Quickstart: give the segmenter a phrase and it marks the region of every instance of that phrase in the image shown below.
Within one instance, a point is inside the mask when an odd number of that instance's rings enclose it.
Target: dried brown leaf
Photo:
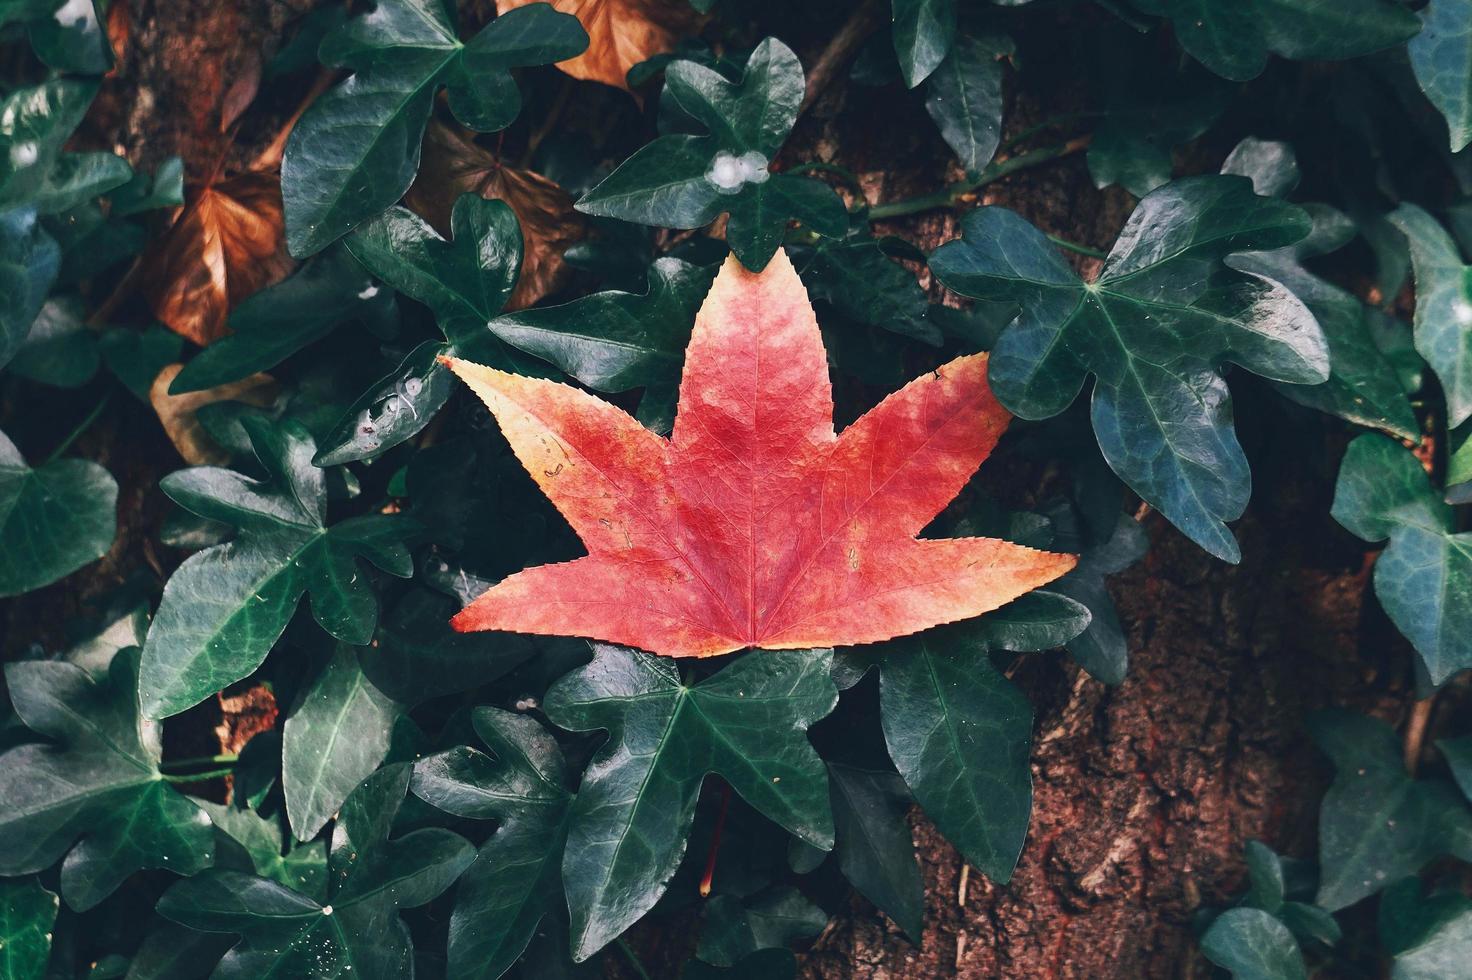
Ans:
[[[585,234],[585,218],[573,208],[573,197],[554,182],[534,172],[501,166],[496,156],[474,142],[469,136],[437,123],[427,133],[420,172],[404,202],[443,235],[450,236],[450,216],[454,201],[464,193],[478,193],[484,198],[502,200],[515,212],[522,230],[524,254],[522,273],[507,308],[519,309],[533,304],[557,289],[566,270],[562,253]]]
[[[170,396],[168,389],[184,365],[180,362],[164,366],[150,387],[150,401],[167,435],[183,459],[193,465],[215,465],[229,461],[229,454],[212,439],[197,418],[198,410],[206,405],[223,401],[236,401],[259,407],[267,407],[275,401],[280,388],[274,379],[261,372],[237,381],[205,390]]]
[[[632,66],[674,48],[680,38],[695,33],[702,19],[686,0],[551,0],[551,5],[558,11],[576,16],[589,35],[590,43],[586,53],[557,65],[574,78],[596,81],[627,90],[626,74]],[[501,13],[539,0],[497,0],[497,10]]]
[[[157,317],[173,330],[203,347],[228,332],[226,324],[229,312],[247,296],[285,277],[294,266],[284,244],[282,203],[278,178],[275,174],[247,173],[224,180],[194,186],[187,191],[185,206],[172,226],[151,244],[142,262],[143,288]]]

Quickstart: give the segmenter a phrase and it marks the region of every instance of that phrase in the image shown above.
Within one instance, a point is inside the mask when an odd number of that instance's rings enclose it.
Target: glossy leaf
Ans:
[[[955,0],[892,0],[893,42],[903,78],[908,87],[915,88],[936,70],[951,51],[957,30]]]
[[[9,366],[11,372],[41,383],[57,387],[74,388],[86,384],[95,374],[100,364],[97,334],[86,325],[82,303],[78,297],[55,296],[46,302]]]
[[[1390,618],[1418,651],[1433,683],[1439,684],[1460,670],[1472,666],[1472,533],[1457,533],[1453,511],[1435,491],[1419,460],[1400,445],[1381,435],[1363,435],[1351,443],[1340,469],[1332,513],[1339,523],[1367,542],[1391,541],[1375,563],[1374,580],[1376,594]]]
[[[1463,974],[1472,953],[1472,901],[1457,892],[1445,892],[1422,897],[1418,880],[1408,879],[1387,893],[1381,905],[1380,916],[1382,942],[1394,956],[1389,977],[1393,980],[1442,980]]]
[[[258,481],[231,470],[213,467],[190,468],[165,476],[160,488],[190,513],[239,528],[235,539],[190,556],[169,579],[143,654],[140,700],[147,717],[164,717],[180,712],[253,671],[265,658],[304,595],[310,595],[313,614],[322,627],[345,643],[366,643],[372,636],[378,606],[362,559],[403,578],[411,574],[413,566],[402,539],[409,529],[403,519],[373,513],[328,526],[326,522],[327,489],[324,472],[312,464],[313,442],[297,422],[277,426],[249,417],[241,419],[269,480]]]
[[[0,432],[0,597],[17,595],[53,583],[106,554],[116,535],[117,485],[107,471],[95,463],[77,459],[54,460],[35,468],[28,466],[13,443]]]
[[[111,187],[125,182],[131,174],[123,163],[121,168],[94,160],[87,163],[62,154],[64,144],[82,120],[98,89],[97,82],[55,78],[31,87],[18,87],[0,101],[0,210],[16,206],[32,206],[45,213],[64,210],[78,203],[74,194],[63,190],[85,171],[95,177],[102,176],[95,168],[101,167],[114,178]],[[108,189],[108,180],[82,182],[99,188],[96,194]]]
[[[1423,23],[1421,31],[1409,41],[1407,48],[1411,64],[1421,89],[1446,119],[1451,152],[1459,152],[1472,141],[1472,3],[1467,0],[1434,0],[1419,12]]]
[[[560,306],[546,307],[497,317],[489,322],[489,330],[506,343],[551,363],[587,387],[603,392],[619,392],[639,387],[672,387],[678,384],[684,352],[697,311],[714,278],[714,270],[693,265],[671,257],[661,257],[649,267],[647,292],[640,294],[613,291],[599,292]]]
[[[77,911],[94,907],[134,873],[145,868],[168,869],[187,876],[208,867],[213,859],[213,832],[207,815],[163,780],[158,767],[160,752],[158,728],[140,721],[136,703],[137,652],[131,649],[116,655],[105,678],[95,680],[75,664],[52,661],[23,661],[5,665],[5,677],[14,709],[27,727],[55,742],[24,744],[0,755],[0,875],[17,875],[43,870],[62,857],[61,892],[68,905]]]
[[[759,950],[785,947],[795,942],[818,935],[829,922],[828,915],[791,886],[778,885],[746,900],[730,895],[713,895],[705,905],[697,954],[701,960],[719,967],[732,967]]]
[[[1313,715],[1308,727],[1315,742],[1333,761],[1337,774],[1322,803],[1319,824],[1320,885],[1316,903],[1332,912],[1342,909],[1415,872],[1435,856],[1449,852],[1472,860],[1472,814],[1451,786],[1442,782],[1413,780],[1405,773],[1398,737],[1385,723],[1341,710]]]
[[[867,770],[829,763],[836,834],[834,847],[840,870],[850,883],[887,915],[917,944],[921,939],[924,912],[924,889],[907,818],[909,803],[902,781],[892,773]]]
[[[241,805],[199,801],[198,805],[208,814],[217,831],[215,867],[253,873],[315,898],[325,897],[327,883],[327,854],[325,841],[287,846],[279,815],[264,816]],[[238,797],[239,781],[231,787]]]
[[[1416,349],[1437,374],[1446,397],[1449,425],[1458,425],[1472,417],[1472,329],[1472,268],[1463,263],[1460,251],[1451,236],[1425,211],[1413,204],[1402,204],[1389,218],[1408,238],[1415,273],[1416,305],[1414,321]]]
[[[1075,560],[988,538],[915,541],[914,537],[967,482],[1007,422],[985,385],[985,355],[962,357],[911,383],[838,436],[833,432],[831,392],[820,331],[796,274],[783,254],[763,273],[754,275],[729,258],[697,317],[681,380],[681,402],[671,441],[659,438],[613,406],[563,385],[508,374],[456,359],[451,365],[492,410],[521,462],[581,537],[589,557],[516,573],[479,597],[453,620],[454,628],[587,636],[675,656],[711,656],[752,646],[793,649],[873,642],[986,612],[1068,571]]]
[[[585,50],[588,37],[575,19],[539,2],[497,18],[467,42],[460,41],[439,0],[382,0],[375,8],[353,19],[324,40],[320,54],[326,62],[355,70],[350,78],[313,103],[289,137],[282,164],[287,240],[291,253],[301,258],[314,253],[396,202],[410,186],[419,167],[421,141],[436,91],[447,85],[450,109],[463,124],[484,132],[504,129],[519,115],[522,100],[510,69],[564,60]]]
[[[830,655],[825,651],[765,652],[744,657],[694,686],[683,683],[669,661],[624,648],[596,644],[593,663],[566,676],[548,691],[544,709],[555,724],[573,731],[607,730],[609,739],[591,760],[572,808],[562,875],[570,912],[574,960],[584,960],[639,919],[658,900],[683,856],[700,786],[707,773],[718,772],[747,803],[801,839],[824,850],[833,847],[833,827],[824,766],[805,737],[806,729],[831,711],[838,697],[829,675]]]
[[[10,980],[43,980],[52,944],[52,932],[58,909],[58,897],[45,889],[36,878],[0,880],[0,975]]]
[[[1230,972],[1234,980],[1306,980],[1308,975],[1297,942],[1286,926],[1268,912],[1253,908],[1237,908],[1226,911],[1216,918],[1201,940],[1202,950],[1209,960]]]
[[[970,212],[963,222],[963,240],[942,246],[929,259],[939,280],[966,296],[1019,303],[1024,312],[1002,335],[993,350],[989,380],[1003,404],[1026,419],[1056,416],[1077,397],[1089,373],[1097,376],[1090,407],[1095,431],[1108,464],[1128,484],[1196,542],[1220,558],[1236,562],[1241,552],[1223,522],[1240,517],[1250,494],[1249,468],[1232,426],[1229,390],[1220,372],[1228,359],[1270,379],[1298,384],[1320,384],[1329,374],[1328,344],[1309,310],[1279,283],[1231,268],[1222,260],[1234,252],[1280,248],[1303,238],[1311,228],[1307,214],[1292,205],[1254,195],[1249,180],[1232,176],[1200,176],[1168,184],[1143,198],[1118,238],[1096,281],[1084,284],[1042,234],[1011,211],[990,206]]]
[[[1135,53],[1130,68],[1107,75],[1106,109],[1094,133],[1087,155],[1088,168],[1097,188],[1118,185],[1140,197],[1169,182],[1173,173],[1172,154],[1174,148],[1195,139],[1208,130],[1231,101],[1232,87],[1188,62],[1184,68],[1163,67],[1139,48],[1129,49]]]
[[[577,17],[589,36],[588,50],[558,64],[559,68],[574,78],[596,81],[626,90],[630,88],[627,78],[630,68],[674,48],[682,37],[694,31],[700,19],[686,0],[550,0],[555,9]],[[496,0],[497,9],[502,14],[539,0]]]
[[[927,319],[929,301],[911,272],[889,258],[874,240],[851,239],[841,242],[820,244],[802,264],[800,272],[811,297],[828,303],[847,318],[937,345],[941,342],[941,330]]]
[[[1015,53],[1011,39],[1000,35],[989,34],[980,36],[963,36],[957,40],[949,53],[929,78],[924,105],[946,142],[956,154],[968,175],[979,175],[995,154],[1001,136],[1003,104],[1003,60]]]
[[[708,133],[702,136],[676,134],[659,137],[636,152],[578,202],[578,210],[593,215],[673,228],[699,228],[723,213],[731,214],[726,233],[728,243],[746,268],[760,272],[776,253],[788,222],[796,219],[821,236],[840,237],[848,231],[848,217],[841,201],[828,186],[812,179],[770,173],[768,169],[793,127],[804,92],[804,75],[796,55],[778,40],[768,38],[752,52],[740,84],[734,84],[714,70],[691,61],[675,61],[666,70],[666,93],[682,111]]]
[[[1080,538],[1076,530],[1066,538],[1061,532],[1052,546],[1079,551],[1079,560],[1074,570],[1049,585],[1049,590],[1071,599],[1085,607],[1091,614],[1084,630],[1063,644],[1077,663],[1099,681],[1113,686],[1124,682],[1128,668],[1128,643],[1106,584],[1106,578],[1125,570],[1141,559],[1149,549],[1149,537],[1138,521],[1126,513],[1119,513],[1108,536],[1093,542]],[[1060,524],[1060,515],[1053,514],[1055,528]]]
[[[282,779],[287,813],[297,840],[311,840],[338,811],[351,791],[383,762],[388,753],[392,728],[403,710],[369,681],[359,663],[359,654],[352,648],[340,643],[283,727]]]
[[[323,903],[271,880],[232,870],[210,870],[175,884],[160,898],[157,908],[162,916],[198,931],[235,934],[241,938],[210,975],[215,980],[242,980],[261,977],[349,976],[363,980],[395,980],[413,975],[413,949],[408,929],[398,912],[425,904],[447,889],[473,860],[473,848],[459,836],[442,829],[421,829],[390,839],[389,831],[410,779],[408,765],[381,769],[350,796],[333,831],[327,901]]]
[[[6,366],[25,341],[36,318],[40,312],[59,271],[60,253],[56,243],[37,222],[34,212],[26,210],[0,211],[0,293],[6,300],[0,307],[0,368]]]
[[[464,745],[416,762],[411,790],[431,805],[462,818],[497,820],[496,830],[479,849],[476,860],[460,881],[451,921],[448,950],[450,974],[470,980],[494,980],[504,974],[522,954],[544,918],[555,913],[562,904],[561,873],[572,795],[567,788],[568,770],[557,743],[534,719],[483,706],[475,711],[472,723],[493,756]]]
[[[1244,0],[1222,4],[1211,0],[1131,0],[1140,11],[1168,17],[1183,48],[1212,71],[1228,79],[1243,81],[1256,77],[1266,67],[1269,51],[1291,59],[1335,60],[1351,58],[1396,45],[1414,36],[1421,27],[1417,16],[1392,0]]]

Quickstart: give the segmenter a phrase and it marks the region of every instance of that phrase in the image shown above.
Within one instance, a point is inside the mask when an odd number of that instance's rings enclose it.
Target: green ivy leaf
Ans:
[[[1314,225],[1308,236],[1295,244],[1271,251],[1244,253],[1231,257],[1231,266],[1281,282],[1310,309],[1324,333],[1330,351],[1330,377],[1324,384],[1311,386],[1274,383],[1274,387],[1291,401],[1403,438],[1416,439],[1420,427],[1398,373],[1372,326],[1370,309],[1355,296],[1312,273],[1303,264],[1304,260],[1335,251],[1353,239],[1356,226],[1344,214],[1326,205],[1305,205]],[[1256,192],[1265,196],[1285,196],[1296,186],[1300,174],[1292,147],[1285,143],[1247,138],[1237,145],[1224,164],[1221,172],[1251,177]]]
[[[764,268],[778,247],[788,222],[795,219],[822,236],[837,238],[848,232],[848,216],[840,198],[825,184],[811,179],[767,172],[795,123],[804,91],[803,69],[795,54],[781,42],[768,37],[750,54],[741,83],[734,84],[712,69],[691,61],[674,61],[666,70],[665,94],[709,134],[704,136],[677,134],[661,136],[637,151],[576,204],[585,213],[643,224],[682,229],[697,228],[728,212],[727,242],[744,266],[756,272]]]
[[[963,221],[963,240],[945,244],[930,256],[930,266],[942,283],[970,297],[1019,303],[1024,312],[1002,334],[991,354],[989,379],[1002,404],[1026,419],[1057,415],[1076,398],[1089,374],[1097,376],[1091,406],[1094,429],[1111,469],[1186,534],[1216,556],[1235,563],[1241,554],[1224,522],[1241,516],[1250,494],[1250,473],[1231,423],[1230,393],[1220,370],[1228,359],[1272,380],[1313,385],[1328,378],[1327,342],[1307,308],[1279,283],[1232,268],[1222,260],[1234,252],[1283,247],[1305,236],[1312,226],[1306,213],[1290,204],[1254,195],[1250,181],[1237,177],[1207,175],[1173,182],[1144,197],[1128,221],[1095,282],[1083,283],[1041,232],[1011,211],[991,206],[971,211]]]
[[[1390,976],[1392,980],[1444,980],[1464,973],[1472,950],[1472,900],[1457,892],[1441,892],[1422,897],[1420,882],[1415,879],[1406,879],[1387,890],[1381,902],[1379,914],[1382,944],[1394,955]]]
[[[158,324],[154,324],[143,330],[121,327],[105,330],[97,342],[102,361],[132,395],[145,404],[150,404],[150,390],[153,381],[164,367],[181,359],[184,345],[183,337]]]
[[[360,223],[393,205],[408,189],[419,168],[421,141],[437,89],[447,85],[450,109],[463,124],[483,132],[508,127],[520,112],[521,98],[510,69],[562,61],[584,52],[589,39],[577,19],[538,2],[500,15],[468,42],[460,42],[440,0],[381,0],[374,8],[350,21],[325,39],[319,52],[326,63],[353,69],[355,74],[315,102],[291,133],[281,167],[288,249],[299,258],[316,253]]]
[[[927,319],[930,303],[912,273],[889,258],[874,240],[848,240],[819,245],[799,270],[811,297],[829,303],[842,315],[857,322],[884,329],[938,346],[942,339],[941,329]]]
[[[973,624],[943,628],[886,643],[880,668],[880,707],[883,732],[892,760],[922,809],[971,864],[1000,884],[1009,880],[1025,840],[1031,813],[1032,788],[1029,761],[1033,709],[1025,696],[991,664],[989,649],[1034,650],[1057,646],[1077,636],[1091,620],[1087,608],[1062,596],[1038,591]]]
[[[1472,141],[1472,0],[1433,0],[1419,12],[1423,23],[1421,31],[1407,45],[1410,61],[1420,88],[1447,121],[1450,147],[1453,153],[1461,151]]]
[[[48,891],[34,878],[0,880],[0,975],[10,980],[43,980],[50,954],[52,932],[58,909],[58,897]]]
[[[1418,870],[1430,859],[1448,852],[1472,860],[1472,815],[1451,786],[1438,781],[1414,781],[1405,773],[1399,741],[1391,728],[1380,721],[1344,711],[1321,712],[1309,719],[1309,732],[1320,749],[1331,758],[1338,772],[1321,805],[1319,827],[1321,881],[1316,903],[1331,912],[1343,909]]]
[[[1420,654],[1433,683],[1438,685],[1460,670],[1472,666],[1472,533],[1456,533],[1455,514],[1435,491],[1419,461],[1407,449],[1385,437],[1367,433],[1352,442],[1341,465],[1332,510],[1335,520],[1359,537],[1372,543],[1390,538],[1390,544],[1375,562],[1374,589],[1387,614]]]
[[[104,468],[89,461],[74,459],[50,461],[35,469],[28,466],[10,439],[0,432],[0,597],[14,596],[53,583],[107,553],[116,535],[117,484]]]
[[[997,34],[960,37],[929,79],[926,90],[925,107],[946,142],[956,154],[969,177],[978,177],[995,155],[1001,135],[1003,103],[1003,61],[1016,53],[1011,38]]]
[[[1296,940],[1287,927],[1272,915],[1259,909],[1242,907],[1229,910],[1217,917],[1201,940],[1202,951],[1211,962],[1229,971],[1235,980],[1306,980],[1308,975]]]
[[[1183,48],[1213,72],[1239,82],[1256,77],[1266,67],[1269,51],[1294,60],[1343,60],[1397,45],[1415,35],[1421,26],[1415,14],[1391,0],[1240,0],[1226,4],[1209,0],[1131,0],[1141,12],[1168,17]]]
[[[29,38],[36,55],[47,65],[58,70],[90,74],[101,74],[113,68],[114,59],[110,44],[103,30],[96,0],[69,0],[49,17],[33,21],[29,28]]]
[[[5,665],[5,677],[15,711],[28,728],[56,742],[24,744],[0,755],[0,875],[17,875],[43,870],[65,854],[61,872],[61,893],[70,907],[79,911],[95,907],[133,873],[145,868],[162,868],[187,876],[209,866],[213,859],[213,835],[208,818],[194,803],[174,790],[159,774],[159,728],[141,723],[136,703],[137,651],[128,650],[116,655],[105,678],[96,680],[75,664],[52,661],[22,661]]]
[[[758,950],[788,947],[792,943],[817,935],[827,926],[829,916],[790,885],[778,885],[745,899],[731,895],[714,895],[705,904],[696,956],[705,962],[718,967],[732,967]]]
[[[16,22],[23,23],[50,16],[65,0],[0,0],[0,26]]]
[[[635,922],[656,903],[683,855],[701,782],[708,772],[718,771],[747,803],[803,840],[827,851],[833,844],[833,828],[824,766],[802,733],[832,710],[837,700],[827,651],[766,651],[740,658],[707,680],[687,687],[671,662],[637,651],[596,643],[593,662],[561,679],[546,694],[545,709],[551,721],[572,731],[608,730],[609,740],[590,762],[572,810],[563,875],[570,910],[573,959],[583,961]]]
[[[198,805],[208,814],[217,831],[215,868],[248,872],[274,881],[319,900],[325,897],[327,882],[327,855],[325,841],[287,847],[279,816],[265,817],[253,810],[237,805],[198,801]]]
[[[494,980],[504,974],[523,953],[542,921],[561,907],[561,870],[572,795],[566,788],[569,772],[556,741],[534,719],[483,706],[474,711],[473,726],[495,758],[465,745],[421,760],[415,766],[411,791],[431,805],[462,818],[498,821],[496,830],[479,849],[476,860],[461,880],[450,924],[448,948],[450,974],[468,980]]]
[[[1414,318],[1415,347],[1439,377],[1446,399],[1449,425],[1457,426],[1472,417],[1472,303],[1472,268],[1464,264],[1455,242],[1439,223],[1421,208],[1407,202],[1390,214],[1390,221],[1407,236],[1415,275],[1416,303]]]
[[[466,193],[456,200],[451,217],[452,241],[444,241],[424,219],[402,207],[394,207],[361,226],[345,244],[361,265],[396,290],[432,308],[445,342],[428,341],[415,348],[396,369],[359,397],[335,425],[315,458],[316,465],[327,466],[375,456],[414,436],[427,425],[453,392],[450,373],[438,360],[444,356],[458,356],[501,367],[513,366],[506,350],[486,328],[487,321],[499,314],[514,289],[522,260],[522,238],[515,214],[505,203]]]
[[[713,280],[716,269],[693,265],[670,256],[655,260],[648,270],[648,289],[644,294],[610,291],[596,293],[563,305],[512,313],[490,320],[489,330],[506,343],[549,362],[588,387],[602,392],[619,392],[640,387],[671,387],[677,385],[694,317]]]
[[[331,657],[283,726],[282,781],[288,818],[297,840],[311,840],[336,813],[352,790],[382,763],[388,755],[392,731],[403,709],[375,687],[362,671],[357,650],[344,644],[337,644]]]
[[[892,0],[892,34],[894,47],[904,81],[909,88],[916,87],[941,65],[952,49],[957,29],[955,0]]]
[[[65,189],[91,183],[105,190],[107,181],[97,179],[108,175],[108,165],[63,156],[62,147],[80,123],[98,90],[98,83],[53,78],[36,86],[17,88],[0,101],[0,210],[15,205],[32,207],[43,213],[66,210],[77,203]],[[121,171],[113,164],[110,172],[114,187],[126,182],[132,172],[120,159]],[[111,154],[85,154],[84,159]]]
[[[917,944],[923,932],[924,902],[923,884],[907,819],[909,796],[901,779],[891,772],[873,771],[832,763],[828,764],[835,828],[834,851],[843,877],[890,918]]]
[[[86,325],[82,300],[75,296],[54,296],[43,305],[26,338],[9,365],[11,372],[38,382],[56,387],[75,388],[86,384],[101,365],[97,334]]]
[[[1472,801],[1472,734],[1458,738],[1439,740],[1436,744],[1446,758],[1454,779],[1467,798]]]
[[[220,386],[270,369],[335,330],[338,326],[356,319],[375,325],[392,320],[397,312],[393,294],[380,288],[343,248],[335,248],[312,259],[289,278],[245,299],[229,316],[231,333],[210,344],[185,365],[171,384],[168,393],[176,395]]]
[[[1097,680],[1112,685],[1123,683],[1128,671],[1128,644],[1105,579],[1132,566],[1149,550],[1149,536],[1130,514],[1119,512],[1109,537],[1091,543],[1079,535],[1077,518],[1070,513],[1065,524],[1062,513],[1055,511],[1049,515],[1059,532],[1051,546],[1057,550],[1079,554],[1078,563],[1072,571],[1049,585],[1049,590],[1073,600],[1086,608],[1090,615],[1087,627],[1063,644],[1075,661]]]
[[[0,294],[6,298],[0,305],[0,368],[8,363],[23,344],[55,281],[60,267],[60,250],[56,243],[37,222],[33,210],[0,211]]]
[[[143,654],[140,697],[145,715],[157,718],[176,714],[258,668],[286,626],[303,595],[310,594],[313,614],[321,626],[344,643],[363,644],[371,638],[377,613],[377,598],[358,560],[366,559],[390,574],[408,578],[413,566],[403,540],[412,527],[400,517],[372,514],[326,525],[327,488],[324,471],[311,464],[314,442],[299,422],[273,424],[249,415],[240,420],[269,479],[261,482],[220,467],[196,467],[169,474],[159,486],[178,504],[196,515],[239,528],[238,537],[189,557],[169,579]]]
[[[421,829],[390,840],[389,831],[410,779],[410,767],[405,764],[381,769],[361,785],[348,800],[334,829],[329,862],[329,885],[326,904],[268,879],[230,870],[210,870],[176,883],[158,900],[159,914],[197,931],[237,934],[241,938],[210,975],[215,980],[240,980],[263,977],[350,976],[359,980],[396,980],[413,975],[413,949],[408,929],[398,912],[427,903],[446,890],[474,859],[473,849],[467,841],[444,829]]]
[[[449,621],[463,605],[452,598],[417,587],[404,595],[382,618],[373,655],[359,661],[369,681],[382,692],[402,704],[414,704],[440,696],[470,690],[505,675],[537,654],[536,640],[526,635],[506,633],[460,633],[449,627]]]

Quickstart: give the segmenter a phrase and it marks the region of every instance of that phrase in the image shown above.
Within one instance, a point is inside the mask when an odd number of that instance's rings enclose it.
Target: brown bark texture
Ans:
[[[1260,417],[1275,395],[1237,376],[1239,423],[1258,487],[1250,510],[1237,529],[1244,558],[1235,568],[1208,556],[1154,514],[1144,518],[1153,543],[1148,557],[1111,583],[1133,656],[1127,681],[1112,689],[1089,678],[1060,652],[1025,656],[1012,673],[1034,703],[1034,809],[1029,836],[1013,881],[1000,886],[971,871],[918,811],[910,817],[928,896],[925,933],[916,945],[862,898],[854,897],[800,961],[806,978],[1168,978],[1212,975],[1196,949],[1190,921],[1199,908],[1228,901],[1243,888],[1242,846],[1255,837],[1292,856],[1313,855],[1317,805],[1330,771],[1303,734],[1303,718],[1315,708],[1344,704],[1401,723],[1411,710],[1410,651],[1374,604],[1363,547],[1328,517],[1334,474],[1344,437]],[[295,105],[256,106],[232,123],[232,96],[279,44],[283,26],[312,5],[311,0],[114,0],[127,8],[120,63],[83,138],[119,150],[146,169],[172,153],[198,160],[220,152],[240,167],[271,140]],[[135,575],[161,582],[178,557],[158,554],[157,531],[164,507],[156,479],[180,464],[145,406],[119,404],[77,444],[81,454],[105,464],[120,480],[120,534],[108,556],[76,576],[0,608],[0,643],[13,650],[35,642],[54,649],[87,604]],[[855,88],[843,67],[825,65],[826,76],[782,159],[836,162],[859,176],[871,204],[933,192],[961,176],[914,93]],[[1015,208],[1045,231],[1106,248],[1130,211],[1127,194],[1095,189],[1079,155],[990,185],[979,199]],[[275,709],[258,697],[233,693],[170,724],[170,739],[186,739],[196,754],[236,750],[250,732],[270,725]],[[1006,131],[1010,135],[1081,104],[1065,78],[1046,92],[1020,90],[1009,78]],[[925,250],[957,236],[956,212],[939,209],[882,226]],[[0,412],[6,426],[32,411],[81,418],[86,404],[20,404],[17,395]],[[1012,461],[1028,475],[1014,485],[1047,488],[1058,476],[1035,464]],[[819,37],[798,48],[806,66],[821,62],[829,39]],[[1205,171],[1221,161],[1209,148],[1182,168]],[[637,944],[656,952],[682,938],[642,936]],[[627,964],[614,954],[604,960],[609,976],[629,976]],[[959,304],[921,273],[934,298]]]

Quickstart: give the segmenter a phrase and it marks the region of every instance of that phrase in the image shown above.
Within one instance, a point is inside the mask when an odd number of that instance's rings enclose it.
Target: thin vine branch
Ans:
[[[1003,160],[992,162],[976,179],[959,181],[941,191],[905,200],[876,205],[869,209],[870,220],[882,220],[951,207],[969,200],[976,191],[1007,176],[1070,156],[1087,148],[1091,140],[1091,135],[1086,135],[1059,145],[1031,150]]]

